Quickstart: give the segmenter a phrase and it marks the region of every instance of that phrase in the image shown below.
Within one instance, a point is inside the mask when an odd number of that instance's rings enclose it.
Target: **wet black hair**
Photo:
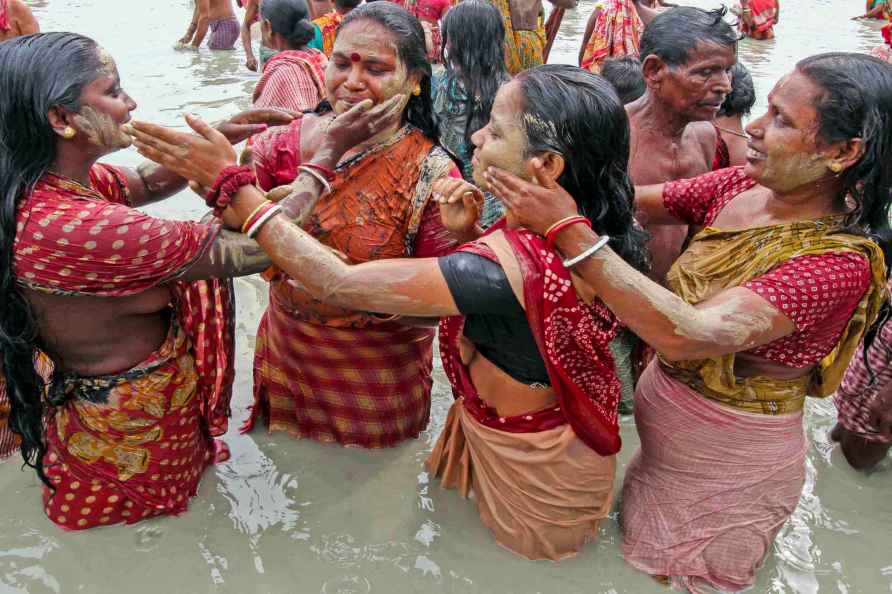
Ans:
[[[309,17],[309,10],[305,0],[264,0],[260,5],[260,13],[262,19],[270,22],[272,31],[282,36],[293,49],[301,48],[314,39],[315,35],[315,28]]]
[[[378,1],[364,4],[353,10],[345,16],[338,31],[343,31],[349,25],[355,22],[365,20],[375,22],[390,31],[396,44],[399,57],[406,67],[409,73],[421,73],[419,94],[410,96],[405,112],[405,120],[417,128],[426,136],[434,141],[438,140],[439,135],[434,116],[431,95],[431,66],[428,60],[424,31],[418,19],[401,6],[389,1]],[[332,110],[328,101],[323,101],[317,109],[317,113],[322,113]]]
[[[855,228],[870,235],[883,249],[888,275],[892,259],[892,230],[889,223],[890,207],[892,203],[892,67],[879,59],[861,53],[824,53],[801,60],[795,68],[823,90],[816,104],[819,122],[818,139],[829,144],[860,137],[865,150],[859,161],[841,173],[843,196],[854,200],[855,208],[850,221]],[[864,339],[864,362],[873,382],[875,377],[867,355],[880,329],[890,318],[890,304],[886,302],[878,320],[866,333]]]
[[[726,97],[717,115],[719,117],[728,117],[737,116],[744,117],[749,116],[756,100],[755,90],[753,80],[747,68],[739,62],[732,67],[731,74],[732,91]]]
[[[467,115],[464,135],[467,146],[472,146],[471,136],[487,124],[495,96],[500,86],[510,79],[505,64],[505,52],[504,47],[505,29],[502,14],[492,3],[482,0],[466,0],[456,5],[447,12],[442,23],[442,54],[446,63],[446,70],[443,91],[455,96],[450,90],[453,85],[460,84],[464,95],[467,99],[464,111]]]
[[[668,9],[658,14],[645,29],[640,41],[640,60],[642,64],[648,56],[655,55],[670,66],[680,66],[688,61],[690,52],[700,43],[713,44],[725,47],[734,47],[741,36],[723,18],[727,13],[726,7],[708,11],[692,7],[681,6]]]
[[[634,193],[628,170],[630,146],[630,130],[625,108],[610,83],[603,77],[574,66],[554,64],[534,67],[517,75],[514,80],[519,83],[522,96],[521,121],[526,134],[528,156],[543,152],[556,152],[564,157],[565,169],[557,181],[575,200],[581,213],[590,220],[596,233],[610,235],[610,245],[627,263],[644,272],[649,265],[645,245],[647,235],[634,221]]]
[[[644,94],[646,87],[642,71],[641,62],[634,56],[622,56],[605,60],[602,66],[600,74],[612,84],[623,104],[628,104],[638,99]]]
[[[45,382],[35,369],[34,361],[39,343],[39,328],[33,310],[19,286],[13,267],[17,204],[49,170],[55,161],[58,138],[50,124],[48,114],[53,107],[60,107],[78,113],[83,89],[98,77],[102,67],[96,42],[86,37],[71,33],[45,33],[16,38],[0,43],[0,351],[10,405],[9,428],[21,438],[21,452],[25,465],[32,467],[43,482],[51,486],[44,472],[43,463],[46,447],[43,431]]]

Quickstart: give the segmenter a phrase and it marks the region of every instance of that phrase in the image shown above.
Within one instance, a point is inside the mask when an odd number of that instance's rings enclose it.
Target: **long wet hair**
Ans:
[[[393,2],[381,1],[366,3],[348,13],[344,18],[339,28],[339,32],[343,31],[349,24],[363,20],[375,22],[390,31],[396,44],[399,58],[406,66],[408,73],[421,73],[419,96],[411,95],[403,119],[417,128],[426,136],[432,140],[437,141],[439,136],[433,113],[431,94],[431,66],[428,60],[424,31],[418,19],[406,10]],[[328,101],[323,101],[317,109],[317,113],[322,113],[332,110]]]
[[[630,131],[626,111],[611,84],[605,78],[578,67],[566,65],[545,65],[532,68],[517,75],[515,81],[519,82],[523,103],[521,117],[527,140],[526,151],[528,156],[543,152],[554,152],[564,157],[565,167],[557,181],[575,200],[581,213],[590,220],[595,231],[610,236],[610,246],[627,262],[640,271],[647,271],[648,259],[645,244],[648,235],[634,221],[634,193],[628,170],[630,147]]]
[[[472,147],[471,136],[487,124],[494,99],[500,86],[511,79],[506,69],[504,44],[505,30],[502,14],[494,5],[484,0],[464,0],[448,11],[442,23],[442,35],[441,52],[444,57],[446,72],[442,92],[450,93],[453,86],[459,84],[465,97],[463,112],[466,116],[464,136],[466,145]]]
[[[294,48],[300,48],[312,41],[315,35],[315,28],[310,19],[309,11],[306,0],[264,0],[260,6],[260,13],[263,20],[269,21],[272,31],[280,35]]]
[[[826,144],[860,138],[865,149],[859,161],[840,174],[843,197],[849,197],[855,202],[855,208],[850,217],[850,222],[856,230],[866,233],[878,243],[884,253],[888,276],[892,260],[892,229],[889,222],[890,208],[892,201],[892,67],[881,60],[860,53],[825,53],[806,58],[797,64],[796,68],[824,91],[816,103],[819,122],[818,139]],[[879,319],[866,333],[864,339],[864,360],[873,382],[875,378],[867,356],[869,349],[883,325],[890,320],[890,306],[887,301],[881,312]]]
[[[10,406],[9,428],[21,438],[21,451],[25,465],[34,468],[42,481],[49,486],[42,464],[46,449],[43,432],[45,382],[35,370],[34,362],[39,336],[39,328],[31,307],[18,286],[13,267],[17,204],[48,171],[56,159],[57,139],[48,119],[48,111],[57,106],[76,112],[81,110],[80,100],[84,87],[97,78],[101,66],[97,44],[92,39],[72,33],[46,33],[12,39],[0,44],[0,350]]]

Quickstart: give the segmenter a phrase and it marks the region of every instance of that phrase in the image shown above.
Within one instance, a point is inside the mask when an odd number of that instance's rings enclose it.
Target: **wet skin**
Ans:
[[[37,316],[42,345],[63,370],[88,375],[108,374],[128,369],[145,358],[159,347],[166,335],[169,322],[167,311],[170,300],[169,288],[161,285],[132,296],[121,298],[49,295],[26,289],[26,295]],[[81,99],[81,111],[76,113],[59,108],[51,108],[49,118],[57,137],[57,158],[50,170],[89,186],[89,170],[98,159],[130,145],[130,136],[121,128],[129,121],[136,104],[122,88],[114,61],[100,49],[101,69],[94,80],[85,86]],[[259,257],[259,248],[238,234],[220,236],[186,274],[188,278],[207,278],[211,276],[233,276],[237,273],[249,274],[263,269],[265,257]],[[168,197],[184,186],[184,180],[162,168],[141,168],[140,172],[120,167],[127,180],[132,204],[136,206]],[[67,125],[77,131],[73,139],[64,139],[61,134]]]
[[[690,52],[687,64],[670,67],[654,56],[647,57],[644,66],[648,89],[644,96],[625,107],[629,116],[631,136],[629,172],[634,185],[646,185],[693,177],[711,171],[716,148],[716,132],[711,122],[731,88],[730,69],[736,62],[735,48],[700,43]],[[652,278],[661,281],[671,265],[678,256],[687,233],[686,227],[681,225],[655,225],[643,218],[641,222],[652,235],[649,246],[653,259]]]

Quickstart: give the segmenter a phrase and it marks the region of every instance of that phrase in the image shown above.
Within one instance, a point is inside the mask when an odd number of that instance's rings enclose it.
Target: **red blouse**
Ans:
[[[763,275],[745,282],[742,286],[756,293],[786,315],[795,324],[796,332],[746,352],[770,361],[790,367],[801,368],[816,364],[834,348],[871,281],[870,263],[862,255],[848,252],[831,252],[824,254],[793,257]],[[741,166],[704,174],[695,178],[665,183],[663,194],[663,204],[672,215],[689,224],[701,227],[711,225],[730,200],[756,185],[755,181],[745,176]]]

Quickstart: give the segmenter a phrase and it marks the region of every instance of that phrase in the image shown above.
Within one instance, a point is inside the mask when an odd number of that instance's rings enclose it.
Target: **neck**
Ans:
[[[837,178],[828,176],[788,191],[780,191],[771,189],[771,198],[766,205],[765,211],[778,221],[794,221],[815,219],[835,214],[844,214],[847,210],[841,186]]]
[[[646,123],[646,128],[651,132],[673,140],[680,139],[691,120],[676,111],[669,108],[648,89],[640,100],[640,106],[635,110],[637,118]],[[638,126],[640,131],[643,127]]]
[[[67,150],[60,147],[55,161],[49,170],[56,174],[73,180],[87,187],[91,186],[89,175],[90,170],[95,163],[98,157],[90,157],[86,158],[82,155],[72,155],[70,150]]]
[[[403,123],[398,123],[387,128],[378,133],[368,140],[355,146],[354,148],[345,153],[341,160],[343,161],[363,152],[368,149],[378,144],[386,141],[396,133],[403,127]]]

